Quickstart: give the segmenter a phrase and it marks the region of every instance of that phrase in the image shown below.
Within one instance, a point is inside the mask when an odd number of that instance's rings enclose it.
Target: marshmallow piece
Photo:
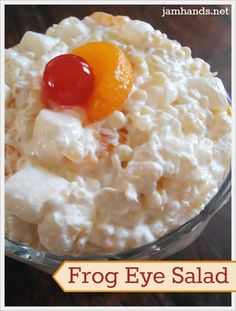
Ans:
[[[74,162],[77,163],[83,160],[86,155],[95,153],[96,145],[95,139],[90,129],[85,130],[82,126],[79,118],[63,112],[57,112],[46,109],[42,109],[36,119],[33,134],[31,145],[31,152],[44,162],[54,164],[60,162],[65,157]]]
[[[30,31],[27,31],[21,40],[20,44],[20,48],[24,51],[31,51],[35,53],[38,57],[48,52],[59,42],[59,38],[54,38],[46,35]]]
[[[125,23],[120,30],[120,27],[111,27],[109,31],[110,34],[115,38],[126,44],[132,44],[132,46],[137,47],[141,47],[145,46],[146,42],[151,39],[151,35],[154,31],[153,27],[149,24],[145,22],[136,20],[135,20],[131,23],[129,23],[129,21],[125,22]]]
[[[126,117],[123,112],[119,111],[114,111],[114,113],[108,116],[107,121],[108,125],[112,128],[119,129],[125,126],[127,120]]]
[[[14,84],[21,81],[23,78],[25,81],[24,75],[29,71],[32,64],[32,60],[25,56],[21,55],[12,49],[7,49],[5,53],[6,60],[5,71],[6,75],[5,82],[10,88],[13,88]]]
[[[5,191],[6,189],[6,211],[14,215],[27,222],[36,224],[39,220],[41,210],[45,202],[52,198],[53,196],[58,194],[67,187],[68,183],[65,179],[58,176],[40,167],[33,166],[28,162],[16,173],[9,178],[6,182]]]
[[[92,215],[91,201],[87,195],[87,192],[80,191],[80,200],[77,200],[76,204],[68,204],[68,201],[62,196],[58,196],[46,203],[43,212],[44,217],[42,217],[38,227],[39,238],[42,245],[55,255],[65,255],[69,253],[78,252],[87,242],[90,231],[91,231],[92,223],[91,219]]]
[[[36,119],[34,128],[32,144],[32,150],[34,154],[43,160],[48,161],[61,161],[64,155],[63,154],[64,150],[70,147],[74,143],[77,148],[71,148],[75,152],[83,154],[83,150],[78,150],[83,148],[79,140],[82,134],[82,127],[79,119],[72,116],[68,114],[60,112],[56,112],[46,109],[42,109]]]
[[[86,36],[89,32],[89,28],[81,21],[77,18],[73,17],[69,17],[61,21],[58,25],[55,30],[55,35],[68,44],[70,44],[71,39],[75,39],[76,38],[80,39],[81,37]]]
[[[187,83],[187,84],[189,88],[196,89],[202,95],[207,96],[207,97],[209,101],[209,108],[212,109],[226,110],[229,104],[227,98],[227,94],[225,90],[221,80],[215,77],[209,77],[205,78],[199,77],[201,78],[197,78],[189,79]]]
[[[146,103],[150,106],[155,106],[158,108],[166,107],[176,100],[178,96],[178,93],[176,85],[169,79],[167,78],[165,74],[161,73],[157,72],[159,73],[154,74],[150,80],[145,86],[145,90],[148,95],[148,99]]]

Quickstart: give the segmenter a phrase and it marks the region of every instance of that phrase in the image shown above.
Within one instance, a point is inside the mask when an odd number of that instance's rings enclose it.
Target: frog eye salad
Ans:
[[[17,45],[6,50],[5,76],[6,132],[6,186],[6,236],[10,239],[58,255],[78,255],[108,253],[130,249],[153,241],[180,226],[203,210],[205,205],[217,192],[230,166],[231,111],[222,81],[211,72],[209,64],[199,58],[192,58],[190,49],[181,45],[147,23],[125,17],[97,12],[81,20],[72,16],[49,28],[45,34],[27,31]]]

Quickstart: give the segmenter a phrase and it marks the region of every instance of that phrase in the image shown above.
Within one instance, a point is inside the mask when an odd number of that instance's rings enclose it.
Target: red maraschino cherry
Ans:
[[[49,61],[46,66],[43,74],[42,91],[43,98],[47,107],[52,108],[75,108],[76,106],[85,107],[87,102],[93,91],[94,85],[94,76],[91,68],[89,64],[82,58],[78,56],[71,54],[65,54],[56,57]]]

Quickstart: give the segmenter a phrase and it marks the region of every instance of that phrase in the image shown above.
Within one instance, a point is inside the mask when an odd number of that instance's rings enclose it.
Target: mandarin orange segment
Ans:
[[[94,77],[94,90],[88,102],[86,110],[87,110],[88,119],[93,122],[104,118],[116,110],[121,110],[128,96],[133,84],[134,78],[133,69],[128,59],[123,51],[115,45],[111,43],[103,41],[96,42],[91,42],[74,49],[72,53],[81,57],[89,63],[93,71]]]

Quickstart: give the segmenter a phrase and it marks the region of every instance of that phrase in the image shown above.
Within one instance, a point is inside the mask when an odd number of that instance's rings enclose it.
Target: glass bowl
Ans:
[[[117,260],[150,259],[156,259],[158,260],[163,259],[181,250],[189,245],[199,236],[215,213],[229,200],[231,193],[231,172],[229,172],[224,179],[216,195],[209,201],[201,212],[197,215],[179,227],[158,239],[152,242],[133,249],[127,250],[121,252],[104,254],[97,254],[93,256],[57,256],[10,240],[6,238],[5,241],[5,254],[10,257],[19,261],[24,262],[50,274],[54,273],[64,260]]]

